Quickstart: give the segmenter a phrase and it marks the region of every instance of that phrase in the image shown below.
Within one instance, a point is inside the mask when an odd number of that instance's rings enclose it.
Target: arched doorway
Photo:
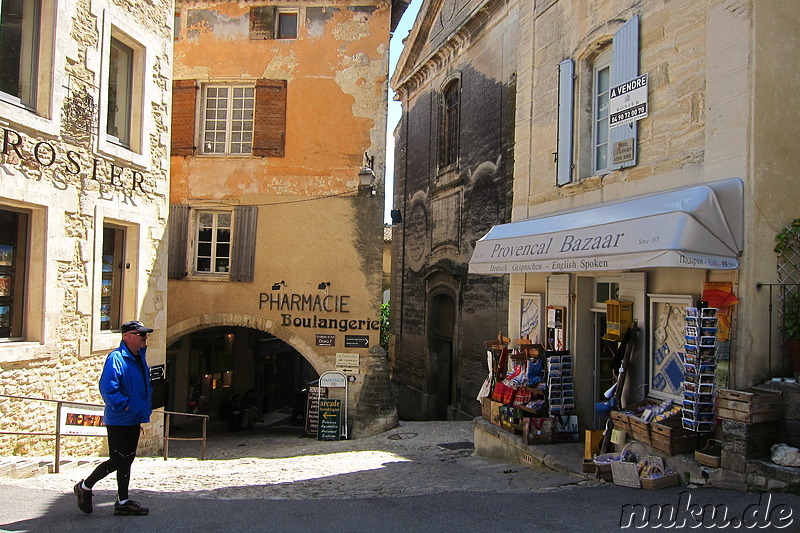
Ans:
[[[456,313],[455,299],[449,293],[439,293],[432,296],[429,307],[428,329],[429,333],[429,354],[430,384],[433,388],[435,399],[435,420],[448,420],[450,415],[450,408],[454,401],[454,385],[456,369],[454,367],[454,340]]]
[[[167,348],[167,375],[170,379],[167,409],[180,412],[196,412],[209,415],[212,421],[227,417],[226,410],[238,400],[245,407],[250,403],[256,408],[259,420],[271,419],[300,421],[304,410],[304,388],[318,377],[313,367],[295,348],[272,334],[248,327],[228,326],[215,326],[190,332],[173,341]]]

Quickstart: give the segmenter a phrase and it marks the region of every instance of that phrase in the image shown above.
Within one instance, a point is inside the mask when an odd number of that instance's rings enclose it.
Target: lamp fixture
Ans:
[[[364,154],[364,164],[360,170],[358,175],[359,181],[359,189],[371,196],[375,194],[374,185],[376,178],[373,168],[374,164],[374,155],[371,159],[366,151]]]
[[[323,290],[327,289],[330,285],[330,282],[321,282],[320,284],[319,282],[318,288],[319,290]]]
[[[402,223],[403,220],[402,217],[400,210],[396,209],[392,209],[391,211],[390,209],[390,214],[392,225],[396,225]]]
[[[273,291],[277,290],[281,290],[286,284],[287,283],[283,280],[282,280],[279,282],[273,283],[272,288]]]

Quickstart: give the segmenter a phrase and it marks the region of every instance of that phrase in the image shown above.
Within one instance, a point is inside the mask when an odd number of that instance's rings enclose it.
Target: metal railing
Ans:
[[[167,411],[163,410],[154,410],[153,414],[164,414],[163,437],[163,459],[168,460],[169,441],[201,441],[201,460],[205,460],[207,439],[207,429],[208,415]],[[56,411],[55,432],[19,431],[0,431],[0,435],[37,436],[55,437],[54,449],[54,472],[59,474],[61,439],[65,437],[91,437],[104,435],[62,433],[61,422],[62,408],[64,404],[87,407],[102,408],[104,405],[62,400],[57,400],[0,394],[0,399],[4,398],[14,400],[56,403]],[[172,415],[201,418],[202,422],[201,437],[170,437],[170,423]]]

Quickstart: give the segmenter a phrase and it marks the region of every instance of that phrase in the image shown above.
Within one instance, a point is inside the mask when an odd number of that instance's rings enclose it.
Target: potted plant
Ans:
[[[800,375],[800,286],[787,287],[784,293],[783,312],[783,327],[786,352],[791,362],[795,375]],[[779,260],[788,261],[794,260],[795,256],[800,260],[800,218],[795,218],[792,223],[781,230],[775,237],[776,244],[774,250],[778,256]]]

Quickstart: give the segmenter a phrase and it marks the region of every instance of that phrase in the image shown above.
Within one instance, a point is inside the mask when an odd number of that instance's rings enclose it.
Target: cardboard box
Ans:
[[[585,440],[584,459],[593,459],[593,457],[600,454],[600,449],[603,439],[604,430],[585,430]]]

